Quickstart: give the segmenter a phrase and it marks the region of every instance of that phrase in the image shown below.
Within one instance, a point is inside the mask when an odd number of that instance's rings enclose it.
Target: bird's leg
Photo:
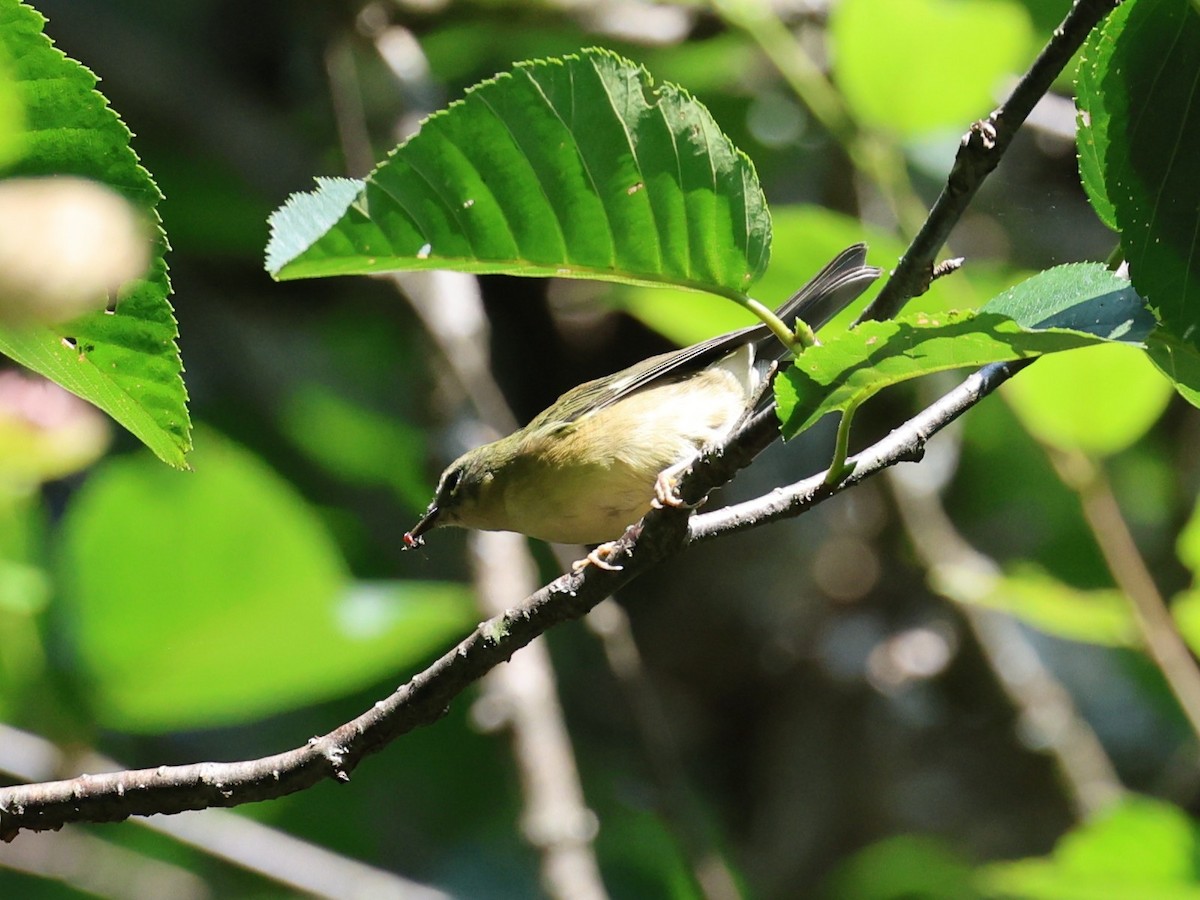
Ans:
[[[707,496],[694,503],[688,503],[679,496],[675,483],[678,476],[691,465],[694,459],[689,459],[663,470],[656,478],[655,487],[655,498],[652,502],[653,507],[659,509],[666,507],[689,509],[696,509],[706,501]],[[772,390],[774,379],[779,370],[779,362],[771,362],[745,409],[729,430],[727,438],[738,433],[758,410]]]

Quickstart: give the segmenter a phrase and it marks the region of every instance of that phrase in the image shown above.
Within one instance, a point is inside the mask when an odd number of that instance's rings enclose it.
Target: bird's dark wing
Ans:
[[[661,379],[685,377],[712,364],[744,343],[771,340],[777,348],[765,356],[769,359],[780,358],[788,352],[763,323],[711,338],[693,345],[646,359],[609,378],[612,382],[603,389],[597,389],[601,379],[583,384],[564,394],[555,405],[557,423],[565,425],[605,407]],[[801,318],[815,331],[857,298],[880,274],[880,269],[865,265],[867,246],[860,243],[845,249],[775,311],[777,316],[791,328],[795,318]],[[544,413],[533,420],[532,427],[550,424]]]

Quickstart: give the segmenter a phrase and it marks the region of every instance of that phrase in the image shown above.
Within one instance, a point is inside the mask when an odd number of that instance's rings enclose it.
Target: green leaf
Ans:
[[[77,649],[84,664],[98,720],[107,727],[150,732],[235,723],[341,695],[388,677],[400,677],[405,668],[439,650],[474,619],[468,592],[459,585],[415,582],[353,584],[338,550],[313,511],[294,490],[252,454],[208,434],[194,455],[196,472],[183,474],[158,466],[145,456],[109,460],[93,473],[69,507],[63,527],[60,579]]]
[[[1147,352],[1150,359],[1154,364],[1171,382],[1179,394],[1194,406],[1200,407],[1200,349],[1193,345],[1182,341],[1163,329],[1159,329],[1152,333],[1147,341]]]
[[[1092,455],[1109,455],[1122,451],[1139,440],[1160,418],[1173,394],[1170,384],[1139,348],[1107,343],[1072,353],[1051,355],[1003,386],[1002,392],[1027,430],[1041,441],[1063,449],[1076,449]]]
[[[912,314],[885,322],[867,322],[804,352],[776,383],[776,394],[784,437],[789,439],[809,428],[827,413],[855,408],[886,387],[930,373],[1028,357],[1087,346],[1109,339],[1141,345],[1153,327],[1153,320],[1130,285],[1099,265],[1073,264],[1042,272],[992,300],[977,314],[952,312],[942,315]]]
[[[1200,653],[1200,590],[1195,583],[1197,569],[1192,567],[1194,586],[1174,598],[1171,605],[1171,612],[1180,634],[1194,653]],[[1195,540],[1194,535],[1191,540]]]
[[[0,352],[98,406],[141,440],[163,460],[181,468],[190,445],[190,427],[174,315],[167,298],[170,288],[163,255],[168,247],[155,210],[161,194],[130,148],[130,132],[95,89],[96,77],[84,67],[62,55],[42,33],[43,17],[15,0],[0,0],[0,44],[9,55],[26,117],[25,154],[3,174],[14,176],[69,174],[98,180],[120,193],[155,222],[153,259],[148,273],[125,289],[114,313],[95,312],[59,326],[0,327]]]
[[[1194,506],[1189,520],[1181,531],[1177,540],[1176,549],[1180,561],[1191,571],[1194,581],[1200,584],[1200,499]]]
[[[997,87],[1027,63],[1032,49],[1033,34],[1027,11],[1018,3],[996,0],[953,2],[946,0],[843,0],[834,7],[830,29],[835,79],[856,116],[869,125],[907,136],[917,136],[943,127],[961,130],[995,106]],[[987,43],[987,53],[979,53],[981,43]]]
[[[986,591],[980,594],[956,593],[953,598],[1004,612],[1021,619],[1040,631],[1071,640],[1109,646],[1139,646],[1137,629],[1128,601],[1119,590],[1081,590],[1063,582],[1033,564],[1025,564],[1017,567],[992,582]]]
[[[10,57],[4,43],[0,40],[0,167],[6,166],[19,157],[24,149],[25,130],[24,125],[24,109],[18,86],[13,74]]]
[[[1077,827],[1062,838],[1050,857],[989,864],[978,870],[977,883],[985,890],[1002,896],[1054,900],[1184,900],[1200,897],[1196,861],[1200,853],[1200,837],[1195,824],[1183,810],[1164,802],[1132,795],[1098,818]]]
[[[1110,30],[1114,18],[1123,14],[1119,8],[1102,25],[1091,32],[1081,53],[1076,79],[1077,143],[1081,182],[1093,208],[1102,222],[1114,231],[1118,229],[1115,210],[1108,196],[1105,180],[1105,160],[1108,149],[1110,128],[1109,113],[1105,105],[1102,82],[1110,64],[1115,40]]]
[[[910,835],[899,835],[875,843],[859,851],[840,865],[826,882],[820,896],[836,900],[902,900],[906,898],[920,898],[924,900],[971,900],[980,896],[972,884],[973,869],[939,841],[929,837]]]
[[[1195,165],[1195,148],[1200,145],[1200,107],[1194,94],[1200,79],[1200,10],[1185,0],[1140,0],[1120,6],[1105,25],[1103,36],[1092,41],[1086,113],[1090,121],[1087,153],[1097,158],[1088,162],[1089,195],[1100,195],[1094,170],[1099,167],[1104,183],[1103,195],[1110,202],[1134,284],[1172,335],[1195,346],[1200,338],[1200,212],[1200,166]],[[1101,216],[1110,214],[1101,201]]]
[[[357,188],[354,182],[325,180],[314,193],[293,196],[271,219],[272,235],[267,251],[267,270],[280,279],[398,270],[437,269],[615,280],[629,283],[670,284],[740,297],[767,266],[771,221],[752,164],[720,130],[706,109],[683,90],[667,83],[654,88],[645,70],[607,51],[592,49],[565,58],[526,62],[469,90],[464,98],[431,117]]]
[[[284,403],[280,411],[282,428],[307,456],[349,482],[370,487],[384,486],[394,491],[397,496],[415,510],[423,511],[434,489],[423,472],[427,438],[421,431],[390,417],[356,405],[321,385],[305,383]]]
[[[266,264],[269,271],[276,273],[288,262],[300,256],[338,223],[345,212],[364,189],[364,182],[356,179],[316,177],[317,190],[313,192],[293,194],[270,217],[271,235],[266,254]]]
[[[1063,265],[1038,273],[990,300],[981,311],[1006,315],[1025,327],[1042,329],[1057,328],[1071,329],[1107,340],[1142,346],[1157,324],[1131,283],[1097,263],[1076,263]]]

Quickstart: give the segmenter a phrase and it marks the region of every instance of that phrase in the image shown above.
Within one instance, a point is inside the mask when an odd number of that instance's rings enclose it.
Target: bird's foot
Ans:
[[[572,562],[572,570],[577,573],[590,564],[607,571],[621,571],[624,566],[613,564],[607,560],[617,549],[617,541],[609,541],[594,548],[582,559]]]
[[[675,472],[669,469],[659,473],[655,483],[655,498],[651,503],[652,507],[659,509],[669,507],[679,509],[695,509],[703,504],[704,498],[695,503],[688,503],[679,496],[676,485]]]

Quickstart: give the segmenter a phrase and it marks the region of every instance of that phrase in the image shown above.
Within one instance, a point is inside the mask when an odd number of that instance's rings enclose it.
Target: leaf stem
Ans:
[[[856,463],[847,463],[849,451],[849,436],[853,418],[858,408],[859,403],[853,403],[845,409],[839,421],[835,442],[834,454],[824,480],[825,484],[829,486],[834,486],[839,484],[854,471]]]
[[[1119,240],[1105,261],[1105,265],[1111,270],[1116,271],[1125,261],[1125,255],[1124,248]]]
[[[770,330],[793,354],[797,355],[816,343],[816,339],[811,329],[806,326],[800,329],[801,321],[797,319],[797,330],[793,331],[768,307],[753,298],[746,296],[738,297],[738,302],[757,316]]]

